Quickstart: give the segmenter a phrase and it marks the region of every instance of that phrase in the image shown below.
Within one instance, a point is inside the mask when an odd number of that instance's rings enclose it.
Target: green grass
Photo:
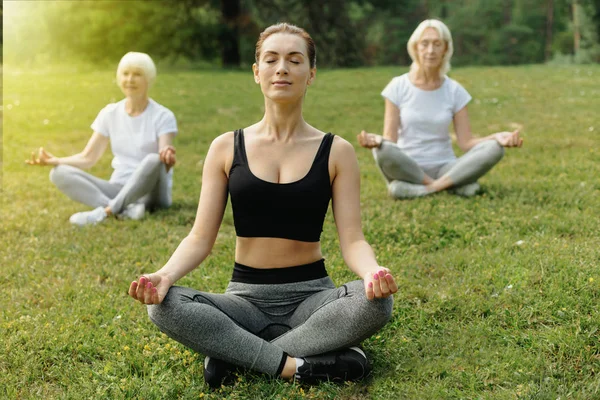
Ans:
[[[167,399],[173,398],[296,399],[600,399],[600,348],[598,303],[600,296],[599,151],[600,66],[564,67],[526,66],[513,68],[462,68],[451,74],[474,95],[469,109],[474,133],[485,134],[523,124],[524,148],[508,151],[503,161],[482,180],[483,194],[469,200],[445,193],[414,201],[391,201],[368,151],[357,149],[361,169],[364,230],[381,263],[395,271],[400,286],[391,323],[363,345],[374,357],[374,375],[368,382],[338,386],[325,384],[310,388],[250,375],[241,377],[235,386],[211,393],[202,378],[202,357],[166,337],[148,320],[144,307],[126,296],[130,280],[161,267],[192,226],[200,188],[202,163],[210,141],[220,133],[249,125],[262,117],[262,97],[249,72],[191,71],[162,71],[151,95],[176,113],[180,128],[173,208],[155,213],[142,222],[112,220],[95,227],[76,229],[68,224],[70,214],[87,208],[68,199],[48,182],[48,168],[27,167],[23,161],[39,145],[60,156],[81,151],[91,133],[90,124],[104,104],[121,98],[112,71],[4,71],[2,207],[0,213],[0,293],[2,300],[0,327],[0,397],[26,399],[48,398]],[[305,119],[318,128],[336,133],[355,143],[355,135],[363,128],[376,132],[382,130],[383,102],[378,93],[392,77],[405,71],[395,68],[320,71],[305,101]],[[233,263],[235,235],[229,208],[212,255],[180,284],[217,292],[225,290]],[[354,278],[341,259],[332,215],[327,216],[322,245],[331,277],[339,284]],[[108,178],[111,157],[107,154],[91,172]]]

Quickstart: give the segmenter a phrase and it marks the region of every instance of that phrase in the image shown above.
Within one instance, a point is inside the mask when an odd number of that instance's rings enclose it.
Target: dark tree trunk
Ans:
[[[579,52],[581,35],[580,34],[580,25],[578,11],[578,7],[577,0],[573,0],[572,7],[573,20],[574,42],[574,54],[577,54]]]
[[[239,50],[240,32],[239,24],[241,13],[241,9],[240,0],[221,0],[222,24],[219,40],[221,45],[221,53],[222,65],[228,67],[240,66],[240,48]]]
[[[548,62],[552,55],[552,48],[553,26],[554,4],[554,0],[547,0],[547,9],[546,32],[545,55],[545,61]]]
[[[504,2],[503,15],[503,22],[504,26],[506,26],[510,24],[512,19],[512,15],[513,1],[511,0],[505,0]]]
[[[441,3],[440,19],[441,18],[444,22],[448,17],[448,5],[446,1],[447,0],[443,0]]]

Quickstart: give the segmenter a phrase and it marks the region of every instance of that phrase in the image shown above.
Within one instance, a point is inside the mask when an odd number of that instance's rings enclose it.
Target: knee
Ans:
[[[372,326],[379,328],[386,324],[392,318],[393,300],[393,295],[383,298],[376,298],[371,300],[367,299],[363,281],[353,281],[348,286],[349,290],[353,291],[361,298],[361,315],[360,319],[364,321],[369,321]]]
[[[137,178],[143,180],[149,178],[147,177],[156,176],[157,172],[161,170],[158,169],[163,165],[158,154],[153,153],[145,156],[136,168]]]
[[[69,174],[69,168],[73,168],[65,165],[58,165],[51,169],[49,174],[49,178],[51,182],[55,185],[59,187],[66,182],[67,178]]]
[[[373,148],[372,151],[374,158],[379,161],[380,160],[393,159],[397,154],[399,150],[396,144],[384,141],[379,148]]]
[[[494,164],[500,161],[503,157],[505,153],[505,150],[503,146],[499,144],[496,140],[488,140],[484,142],[481,142],[489,156],[489,158]]]
[[[359,319],[360,323],[370,332],[374,332],[377,331],[386,325],[392,317],[393,301],[393,297],[389,296],[384,298],[377,298],[370,300],[368,300],[365,295],[361,310],[362,308]]]
[[[160,163],[160,155],[157,153],[150,153],[144,157],[144,161],[152,163]]]
[[[49,177],[50,181],[54,184],[56,185],[58,178],[59,180],[60,172],[57,171],[60,167],[61,166],[56,166],[50,170]]]
[[[178,287],[171,287],[163,300],[160,304],[148,305],[147,308],[148,315],[153,323],[160,327],[166,325],[169,319],[174,317],[180,301],[182,288]]]
[[[169,315],[168,306],[166,306],[164,300],[159,304],[153,304],[147,306],[147,310],[148,316],[152,322],[158,326],[163,326],[165,317]]]
[[[141,163],[142,166],[143,164],[145,168],[154,168],[160,166],[162,162],[161,162],[159,154],[155,153],[152,153],[145,156]]]
[[[393,304],[393,295],[387,296],[389,297],[370,300],[373,316],[376,324],[382,326],[386,324],[390,320],[392,316]]]

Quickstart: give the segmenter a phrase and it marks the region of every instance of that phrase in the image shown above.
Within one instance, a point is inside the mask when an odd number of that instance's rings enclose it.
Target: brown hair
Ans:
[[[316,65],[316,48],[315,43],[311,36],[303,29],[294,25],[286,23],[280,23],[269,26],[260,35],[256,44],[255,59],[258,64],[262,46],[265,40],[270,36],[277,33],[285,33],[297,35],[304,39],[307,46],[310,68],[314,68]]]

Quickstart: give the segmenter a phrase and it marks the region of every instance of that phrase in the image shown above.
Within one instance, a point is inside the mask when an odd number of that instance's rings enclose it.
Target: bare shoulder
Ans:
[[[234,138],[234,132],[230,131],[222,134],[216,137],[212,142],[210,146],[211,151],[223,151],[228,148],[233,148]]]
[[[340,173],[345,176],[358,176],[358,162],[354,148],[347,140],[339,136],[335,136],[331,148],[329,162],[329,170],[333,183],[337,177],[341,176]]]
[[[348,158],[352,159],[356,159],[356,154],[354,148],[350,142],[341,137],[336,135],[334,138],[331,149],[331,154],[334,159],[343,160]]]
[[[223,170],[227,175],[233,161],[234,143],[234,132],[230,131],[217,136],[212,142],[206,156],[205,165],[208,163],[213,166]]]

